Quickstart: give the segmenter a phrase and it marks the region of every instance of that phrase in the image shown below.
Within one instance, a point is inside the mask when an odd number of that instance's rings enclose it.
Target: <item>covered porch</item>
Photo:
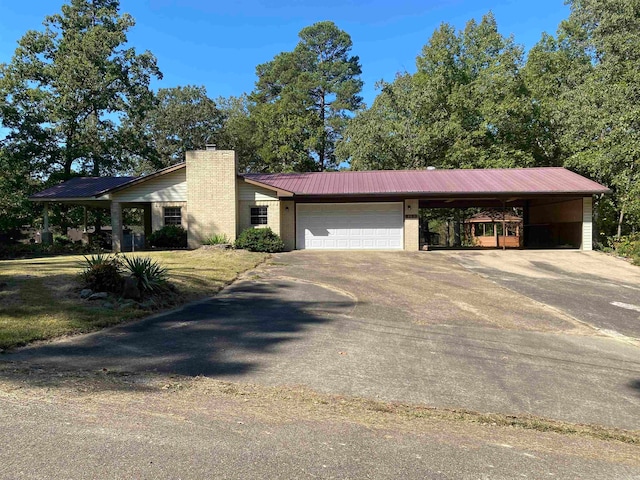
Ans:
[[[165,225],[179,225],[187,229],[186,204],[186,176],[184,164],[177,164],[142,177],[77,177],[37,193],[30,197],[30,201],[43,204],[43,240],[49,243],[53,241],[50,218],[50,206],[56,204],[84,207],[83,231],[88,232],[88,212],[96,209],[107,212],[111,229],[111,250],[115,252],[126,250],[137,249],[141,246],[140,237],[148,239],[151,234]],[[136,223],[141,233],[136,241],[136,237],[125,229],[126,211],[135,209],[141,212]]]
[[[42,244],[52,244],[54,240],[53,230],[56,226],[51,224],[51,212],[53,205],[57,204],[72,207],[83,207],[82,224],[74,226],[82,232],[82,241],[90,243],[102,235],[107,237],[107,242],[110,246],[111,250],[115,252],[140,250],[146,247],[146,241],[153,231],[152,218],[153,206],[151,202],[141,203],[125,203],[106,200],[64,199],[66,200],[47,200],[41,202],[43,206],[42,216],[43,220],[41,238]],[[108,226],[108,229],[92,229],[93,225],[90,225],[89,219],[91,211],[103,211],[108,221],[100,227]],[[141,211],[140,225],[132,223],[125,225],[125,209]],[[142,227],[135,230],[142,230],[142,233],[135,233],[131,227]],[[64,236],[68,232],[61,231]]]

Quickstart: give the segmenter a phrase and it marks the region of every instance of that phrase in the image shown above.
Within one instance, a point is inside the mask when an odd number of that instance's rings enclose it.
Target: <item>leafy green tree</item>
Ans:
[[[358,57],[349,55],[352,45],[351,37],[332,22],[324,21],[305,28],[299,34],[300,41],[293,51],[280,53],[271,61],[258,66],[256,87],[249,98],[253,104],[250,113],[256,129],[255,144],[260,145],[258,153],[262,160],[264,171],[292,171],[321,170],[338,167],[334,151],[336,142],[340,139],[350,113],[355,111],[363,104],[359,93],[362,87],[361,70]]]
[[[611,200],[617,216],[616,236],[620,237],[628,229],[640,225],[640,0],[572,0],[570,18],[563,24],[563,28],[573,34],[575,41],[589,57],[592,67],[581,83],[570,90],[566,107],[567,122],[565,144],[572,153],[567,160],[567,165],[609,186],[613,192]]]
[[[204,149],[207,144],[218,144],[223,122],[223,114],[218,108],[215,101],[208,97],[205,87],[189,86],[179,87],[159,89],[156,96],[156,103],[154,108],[148,112],[144,130],[149,136],[156,154],[141,162],[137,169],[142,171],[158,169],[184,161],[186,150]],[[134,125],[133,131],[137,130]]]
[[[532,165],[538,162],[531,147],[533,140],[530,132],[534,109],[520,72],[523,64],[523,51],[513,40],[499,34],[494,16],[488,13],[480,22],[470,21],[462,32],[456,32],[452,26],[444,24],[435,32],[416,60],[417,70],[415,75],[400,74],[393,83],[384,84],[370,111],[360,113],[350,124],[338,151],[342,159],[351,161],[352,168],[417,168],[430,166],[466,168],[475,167],[507,167]],[[379,152],[373,152],[371,145],[382,146]]]
[[[567,109],[570,105],[570,92],[583,82],[584,78],[590,75],[592,68],[591,60],[584,50],[577,43],[575,37],[570,30],[561,27],[556,38],[545,33],[537,44],[529,51],[526,65],[522,70],[522,75],[532,101],[534,112],[531,125],[532,145],[533,152],[537,159],[537,165],[562,166],[567,158],[572,153],[569,145],[565,143]]]
[[[41,184],[31,176],[29,169],[29,163],[27,159],[18,155],[13,155],[9,148],[0,148],[0,233],[6,233],[18,230],[23,226],[31,224],[36,215],[34,205],[26,199],[39,188]]]
[[[7,139],[26,148],[32,138],[40,137],[45,144],[35,161],[42,167],[42,175],[60,170],[65,178],[72,177],[74,170],[98,175],[115,172],[128,167],[126,160],[140,154],[145,154],[145,146],[132,143],[132,133],[119,128],[123,118],[132,121],[143,118],[153,101],[153,93],[148,89],[151,78],[161,76],[154,56],[148,52],[137,54],[134,48],[126,48],[127,32],[135,23],[129,14],[119,14],[119,2],[115,0],[72,0],[70,4],[63,5],[61,13],[49,16],[44,21],[44,31],[29,31],[20,40],[12,61],[0,69],[1,84],[0,97],[6,111],[4,126],[11,130]]]
[[[254,118],[250,114],[250,103],[247,95],[242,95],[238,97],[231,96],[226,98],[222,97],[215,99],[222,116],[222,128],[218,137],[218,143],[221,148],[235,150],[238,156],[240,170],[247,172],[264,170],[261,158],[258,153],[259,147],[255,142],[256,138],[254,134],[256,130]]]

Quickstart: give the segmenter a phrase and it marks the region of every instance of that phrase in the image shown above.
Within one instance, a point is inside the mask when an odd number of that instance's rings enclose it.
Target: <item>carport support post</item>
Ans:
[[[408,199],[404,201],[404,250],[409,251],[418,251],[420,246],[419,245],[419,199]]]
[[[589,251],[593,249],[593,229],[592,225],[593,219],[593,196],[589,197],[583,197],[582,228],[582,236],[581,249],[584,250]]]
[[[111,206],[111,215],[112,237],[112,251],[116,253],[122,250],[123,235],[122,216],[122,206],[120,202],[112,201]]]

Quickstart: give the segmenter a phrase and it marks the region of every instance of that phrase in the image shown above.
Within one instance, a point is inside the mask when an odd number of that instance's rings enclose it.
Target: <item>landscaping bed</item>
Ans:
[[[236,278],[239,274],[256,266],[267,258],[266,254],[232,250],[197,250],[185,251],[144,252],[125,255],[149,257],[168,269],[168,280],[172,286],[172,295],[165,302],[147,298],[140,302],[134,302],[123,299],[117,294],[110,293],[106,297],[90,300],[81,297],[80,293],[84,287],[81,276],[85,259],[80,255],[0,261],[0,351],[27,344],[33,341],[92,331],[129,320],[146,316],[153,312],[158,311],[212,295]]]

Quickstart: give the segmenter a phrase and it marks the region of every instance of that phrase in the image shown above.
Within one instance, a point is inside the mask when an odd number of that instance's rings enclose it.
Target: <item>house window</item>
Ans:
[[[164,226],[171,225],[182,225],[181,211],[181,207],[164,207]]]
[[[251,219],[251,225],[267,225],[267,206],[259,206],[257,207],[251,207],[250,211]]]

